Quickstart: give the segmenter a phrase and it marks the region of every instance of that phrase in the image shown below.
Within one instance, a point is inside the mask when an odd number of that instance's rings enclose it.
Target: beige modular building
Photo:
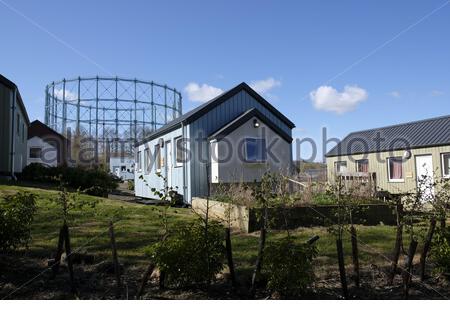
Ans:
[[[0,164],[0,176],[3,176],[15,178],[17,173],[21,173],[23,168],[27,165],[27,143],[28,127],[30,123],[27,112],[17,87],[13,82],[1,75],[0,76]]]
[[[351,133],[326,154],[328,180],[331,184],[339,177],[349,180],[361,180],[370,179],[379,190],[386,191],[395,194],[401,194],[415,192],[420,180],[425,178],[435,182],[435,179],[450,178],[450,116],[440,117]]]

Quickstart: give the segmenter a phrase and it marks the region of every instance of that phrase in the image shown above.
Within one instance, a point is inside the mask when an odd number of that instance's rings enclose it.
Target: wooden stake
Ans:
[[[388,277],[388,286],[392,286],[395,276],[397,272],[398,262],[400,256],[402,243],[403,239],[403,223],[402,225],[401,219],[403,212],[403,206],[401,202],[399,202],[397,206],[396,212],[397,214],[397,225],[396,240],[392,257],[391,269],[389,274]]]
[[[225,229],[226,249],[227,259],[230,275],[233,288],[235,288],[237,283],[236,282],[234,266],[233,258],[232,253],[231,234],[231,231],[229,227]]]
[[[122,283],[120,273],[120,267],[117,255],[117,251],[115,237],[113,225],[113,221],[110,221],[109,226],[109,231],[111,242],[112,254],[114,270],[116,278],[117,288],[118,292],[120,292],[122,285]]]
[[[63,252],[64,238],[64,227],[61,227],[60,230],[59,235],[57,248],[54,260],[52,267],[53,277],[55,277],[59,270],[61,258]]]
[[[404,295],[405,299],[407,299],[409,295],[409,288],[412,277],[412,268],[414,256],[417,248],[418,243],[417,241],[413,239],[410,244],[408,252],[408,256],[405,262],[405,266],[403,272],[403,277]]]
[[[64,239],[66,255],[66,258],[68,266],[72,291],[75,291],[74,274],[72,259],[71,252],[71,246],[70,242],[69,229],[66,223],[63,225],[64,233]]]
[[[142,282],[138,292],[136,296],[136,299],[140,299],[141,296],[144,290],[146,283],[147,285],[148,280],[152,273],[155,267],[156,266],[152,263],[150,263],[146,271],[143,276]]]
[[[165,282],[166,274],[165,272],[160,270],[159,283],[159,288],[160,290],[164,290],[165,288]]]
[[[345,299],[348,299],[348,291],[347,284],[345,267],[343,249],[342,239],[337,239],[336,242],[337,251],[339,268],[341,284],[342,288],[343,295]]]
[[[446,227],[446,217],[444,217],[440,219],[440,227],[443,231]]]
[[[264,246],[265,248],[266,234],[267,230],[266,229],[266,224],[268,212],[266,207],[265,210],[261,227],[259,242],[258,254],[256,263],[254,271],[252,277],[252,281],[250,293],[252,297],[253,296],[255,295],[257,278],[258,278],[261,271],[262,265]]]
[[[360,279],[359,260],[359,256],[357,238],[357,233],[356,228],[352,225],[350,229],[351,234],[352,254],[352,258],[354,270],[355,284],[355,285],[358,289],[360,286]]]
[[[431,246],[432,240],[432,238],[434,234],[436,226],[436,220],[433,216],[430,221],[430,225],[424,244],[420,259],[420,268],[421,272],[420,277],[422,282],[425,278],[426,266],[426,259]]]

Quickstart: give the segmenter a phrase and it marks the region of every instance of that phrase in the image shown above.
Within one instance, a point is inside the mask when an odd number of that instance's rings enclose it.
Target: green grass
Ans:
[[[119,258],[121,262],[130,265],[145,264],[148,260],[145,254],[146,248],[159,239],[162,233],[161,220],[159,216],[164,207],[137,204],[88,196],[80,195],[81,200],[98,202],[95,208],[75,212],[70,222],[70,233],[73,251],[82,246],[83,250],[101,259],[106,259],[111,257],[110,245],[108,233],[108,222],[114,218],[119,218],[115,225],[115,232]],[[37,195],[37,201],[38,211],[32,227],[32,240],[29,246],[29,255],[42,258],[48,258],[54,253],[57,243],[59,229],[62,223],[60,210],[55,202],[58,196],[58,192],[54,190],[47,190],[31,187],[24,187],[8,185],[0,185],[0,196],[21,191],[31,192]],[[373,227],[357,226],[360,243],[360,256],[361,264],[387,264],[382,255],[389,256],[394,245],[395,235],[395,228],[390,226],[377,226]],[[319,254],[316,264],[320,267],[325,269],[331,265],[334,269],[337,263],[335,241],[334,237],[328,233],[326,228],[302,228],[294,231],[290,234],[299,242],[303,242],[315,235],[319,235],[320,239],[317,243]],[[234,234],[232,240],[234,257],[237,271],[250,272],[256,259],[258,243],[258,233],[253,234]],[[168,210],[169,221],[171,226],[192,221],[194,217],[189,209],[173,208]],[[351,262],[350,257],[351,249],[349,235],[345,234],[344,247],[347,263]],[[282,236],[284,232],[270,232],[267,241],[269,242]]]

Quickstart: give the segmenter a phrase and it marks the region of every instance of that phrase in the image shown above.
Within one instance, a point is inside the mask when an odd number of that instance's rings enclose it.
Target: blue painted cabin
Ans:
[[[145,198],[155,198],[151,189],[175,188],[187,204],[191,202],[193,197],[203,197],[207,195],[208,183],[229,183],[258,181],[267,170],[289,172],[292,168],[292,130],[295,126],[290,120],[245,83],[241,84],[188,112],[155,131],[144,140],[136,145],[135,196]]]

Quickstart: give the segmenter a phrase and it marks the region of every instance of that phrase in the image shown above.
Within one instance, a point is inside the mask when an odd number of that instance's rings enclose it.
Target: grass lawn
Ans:
[[[124,263],[144,263],[146,259],[144,252],[146,247],[157,241],[161,234],[161,221],[159,216],[164,207],[158,206],[144,205],[100,198],[84,195],[79,195],[79,200],[90,201],[97,201],[95,208],[87,208],[82,211],[74,212],[70,225],[72,247],[75,249],[81,246],[88,252],[105,258],[110,256],[110,248],[108,232],[108,224],[111,219],[119,219],[115,224],[116,239],[119,252],[119,256]],[[56,249],[59,229],[62,223],[61,213],[55,201],[58,196],[58,191],[26,187],[0,185],[0,195],[9,194],[21,191],[31,192],[37,195],[38,212],[32,227],[32,240],[29,247],[31,255],[48,256]],[[360,247],[361,260],[368,263],[383,262],[383,258],[374,252],[389,255],[393,247],[395,238],[395,228],[390,226],[378,226],[372,227],[358,226],[360,242],[368,245]],[[301,228],[291,233],[299,241],[305,241],[315,235],[319,235],[320,239],[317,243],[320,265],[336,264],[336,252],[334,238],[323,226],[315,228]],[[256,259],[258,242],[258,233],[250,234],[235,233],[233,237],[233,253],[238,267],[245,269],[251,268]],[[180,208],[169,208],[169,221],[171,225],[190,221],[195,218],[191,213],[190,209]],[[347,233],[344,246],[347,261],[350,262],[350,241]],[[270,232],[268,241],[283,236],[283,232]]]
[[[94,209],[90,208],[74,213],[69,225],[72,245],[72,250],[83,247],[82,251],[93,254],[96,260],[111,260],[111,252],[108,231],[108,224],[111,219],[119,219],[115,224],[115,229],[119,260],[126,267],[132,267],[142,271],[148,262],[145,252],[146,248],[160,238],[162,228],[159,215],[163,207],[130,203],[122,201],[99,198],[83,195],[79,195],[81,200],[98,202]],[[29,246],[29,250],[21,249],[27,256],[42,259],[50,258],[54,254],[57,243],[59,229],[62,223],[60,210],[55,202],[58,196],[58,191],[7,185],[0,185],[0,196],[21,191],[33,193],[37,195],[38,212],[32,225],[32,240]],[[394,244],[395,236],[395,227],[389,226],[380,226],[370,227],[358,226],[360,258],[361,267],[367,267],[373,265],[386,266]],[[335,243],[334,237],[327,232],[326,228],[301,228],[292,232],[292,236],[298,241],[303,242],[315,235],[320,235],[317,245],[319,253],[315,263],[317,267],[316,272],[320,278],[336,278],[337,262]],[[233,250],[237,274],[249,280],[249,276],[256,259],[258,243],[258,233],[248,234],[235,233],[232,238]],[[195,218],[190,209],[178,208],[170,208],[169,213],[169,219],[170,225],[174,226],[179,223],[186,223]],[[347,264],[351,263],[351,247],[348,233],[344,242]],[[272,240],[283,236],[283,232],[269,232],[268,243]]]

